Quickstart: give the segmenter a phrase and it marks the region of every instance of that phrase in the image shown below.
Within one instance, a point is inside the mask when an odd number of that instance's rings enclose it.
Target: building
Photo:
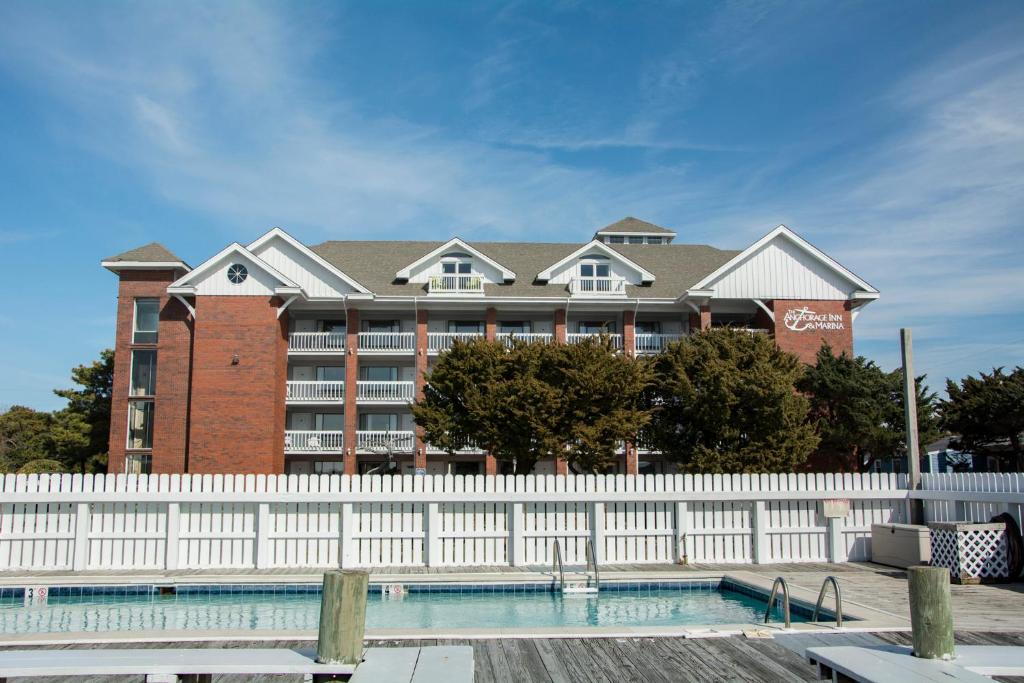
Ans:
[[[423,389],[423,372],[456,339],[474,336],[572,342],[591,334],[608,333],[624,354],[657,354],[668,342],[699,329],[727,324],[773,335],[779,346],[810,362],[824,341],[838,351],[852,351],[854,321],[862,307],[879,296],[876,289],[782,225],[741,252],[676,243],[676,233],[630,217],[597,231],[586,244],[393,241],[331,241],[307,247],[277,227],[245,247],[235,242],[194,269],[156,242],[104,260],[101,265],[120,276],[109,468],[111,472],[194,473],[367,473],[396,465],[403,472],[494,473],[495,459],[472,448],[452,456],[436,451],[417,434],[408,406]],[[623,472],[659,471],[658,457],[626,447],[619,469]],[[539,472],[564,472],[564,462],[540,463]]]

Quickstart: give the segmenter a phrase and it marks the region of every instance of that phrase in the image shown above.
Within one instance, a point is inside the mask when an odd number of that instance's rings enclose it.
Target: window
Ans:
[[[319,413],[315,415],[315,431],[344,431],[344,415],[340,413]]]
[[[158,341],[159,299],[135,299],[135,305],[134,326],[133,343],[142,344],[152,344]]]
[[[477,462],[453,462],[452,473],[456,475],[461,475],[465,476],[470,475],[476,475],[481,474],[481,463]]]
[[[364,331],[371,332],[401,332],[400,320],[367,320],[363,322]]]
[[[599,334],[604,333],[609,334],[615,332],[615,321],[580,321],[578,324],[578,332],[584,334]]]
[[[385,366],[364,366],[360,368],[362,379],[368,381],[398,381],[398,368]]]
[[[498,334],[528,334],[531,332],[532,326],[530,321],[502,321],[498,323]]]
[[[152,449],[152,439],[154,404],[153,400],[131,400],[129,405],[127,449]]]
[[[364,413],[359,415],[360,426],[360,430],[367,431],[397,431],[398,427],[398,414]]]
[[[608,241],[612,244],[621,244],[625,243],[625,237],[620,235],[621,236],[611,236]]]
[[[608,263],[591,261],[585,261],[580,264],[580,276],[587,278],[598,277],[605,278],[610,276],[610,267]]]
[[[130,396],[155,396],[156,372],[156,358],[157,352],[153,350],[132,350]]]
[[[316,474],[326,474],[330,475],[335,474],[344,474],[344,463],[341,461],[313,461],[313,472]]]
[[[484,330],[484,324],[479,321],[448,321],[448,333],[482,334]]]
[[[340,334],[345,334],[346,330],[346,321],[342,320],[321,320],[323,321],[318,321],[319,331]]]
[[[644,236],[630,236],[628,239],[629,244],[644,244]]]
[[[232,264],[227,271],[227,277],[230,282],[237,285],[243,283],[246,279],[248,274],[247,269],[244,265],[238,264]]]
[[[152,456],[149,454],[128,454],[125,458],[125,473],[139,475],[151,473],[152,465]]]
[[[471,274],[472,270],[472,266],[471,262],[465,261],[447,261],[442,263],[442,272],[445,274]]]
[[[338,366],[320,366],[316,368],[316,377],[317,381],[344,381],[344,367]]]
[[[661,334],[661,326],[659,321],[637,321],[635,324],[635,332],[638,334]]]
[[[648,238],[647,236],[647,244],[662,244],[662,238],[660,237],[649,236]]]

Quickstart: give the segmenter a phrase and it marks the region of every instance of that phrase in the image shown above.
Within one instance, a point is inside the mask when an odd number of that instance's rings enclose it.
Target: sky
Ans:
[[[899,364],[898,328],[913,329],[916,367],[936,390],[949,378],[1024,362],[1024,4],[1018,1],[702,2],[193,2],[5,2],[0,5],[0,279],[6,297],[0,311],[0,406],[62,407],[52,388],[70,386],[70,369],[113,345],[117,281],[98,264],[102,258],[156,240],[195,266],[234,240],[245,243],[278,225],[308,244],[336,238],[586,241],[596,229],[629,214],[677,230],[679,242],[742,249],[781,222],[878,287],[882,294],[855,321],[855,350],[890,370]]]

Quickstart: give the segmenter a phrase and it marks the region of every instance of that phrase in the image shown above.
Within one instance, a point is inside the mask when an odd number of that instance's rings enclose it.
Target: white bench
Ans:
[[[932,681],[971,683],[991,683],[989,676],[1024,676],[1024,647],[1010,646],[957,646],[955,660],[917,659],[909,646],[886,645],[866,647],[852,646],[820,647],[808,648],[806,654],[808,661],[817,667],[819,678],[841,681],[856,681],[862,683],[914,683]]]
[[[472,683],[474,674],[472,646],[439,646],[419,648],[370,648],[365,651],[363,663],[357,665],[333,665],[316,663],[314,651],[277,648],[112,649],[22,650],[0,651],[0,683],[6,683],[6,678],[19,677],[110,675],[144,675],[148,683],[208,682],[213,674],[301,674],[311,681],[313,677],[354,674],[350,680],[356,683]]]

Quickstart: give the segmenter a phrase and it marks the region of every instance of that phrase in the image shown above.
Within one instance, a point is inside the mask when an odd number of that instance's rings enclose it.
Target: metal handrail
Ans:
[[[774,580],[773,584],[764,618],[764,623],[769,623],[771,612],[774,606],[779,586],[781,585],[783,594],[784,627],[790,628],[791,624],[790,601],[788,585],[783,577],[779,576]]]
[[[593,548],[592,539],[587,538],[586,543],[586,552],[588,576],[589,580],[589,571],[592,562],[594,568],[595,584],[596,588],[600,591],[600,575],[595,553]]]
[[[564,591],[564,570],[559,540],[555,539],[553,546],[553,550],[552,573],[554,574],[556,563],[559,574],[560,590]]]
[[[840,586],[836,577],[830,575],[825,578],[822,585],[811,621],[818,622],[819,615],[827,590],[829,584],[833,584],[836,600],[835,619],[837,628],[842,626],[843,621],[842,612],[842,602]]]

